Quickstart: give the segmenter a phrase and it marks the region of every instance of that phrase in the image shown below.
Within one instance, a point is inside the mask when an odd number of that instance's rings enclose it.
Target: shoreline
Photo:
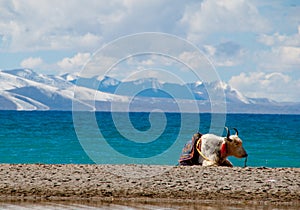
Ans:
[[[0,202],[50,202],[117,203],[128,202],[151,203],[195,204],[216,203],[232,205],[272,205],[300,207],[300,168],[268,168],[262,167],[254,168],[250,167],[242,168],[187,166],[136,165],[108,165],[46,164],[0,164]]]

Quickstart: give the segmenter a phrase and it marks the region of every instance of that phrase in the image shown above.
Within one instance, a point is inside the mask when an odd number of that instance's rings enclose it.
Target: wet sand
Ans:
[[[179,205],[203,203],[214,203],[241,205],[255,205],[260,204],[288,206],[296,209],[300,207],[300,168],[253,168],[249,167],[243,168],[236,167],[232,168],[223,167],[179,166],[126,165],[73,165],[75,164],[60,165],[25,164],[0,164],[0,202],[49,202],[53,201],[58,202],[76,202],[95,203],[99,202],[112,203],[124,202],[155,203],[174,203]]]

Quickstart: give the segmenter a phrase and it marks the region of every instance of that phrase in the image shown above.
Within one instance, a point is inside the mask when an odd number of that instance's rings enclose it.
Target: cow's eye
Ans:
[[[230,142],[232,142],[232,139],[228,138],[226,139]]]

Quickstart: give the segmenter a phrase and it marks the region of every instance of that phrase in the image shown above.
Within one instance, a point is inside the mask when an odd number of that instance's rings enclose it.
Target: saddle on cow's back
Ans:
[[[199,154],[196,149],[197,143],[197,142],[202,140],[201,139],[202,134],[198,132],[193,135],[192,139],[187,142],[183,148],[179,160],[179,165],[199,165]],[[200,146],[198,147],[201,147],[201,144],[197,144]],[[201,148],[199,148],[197,149],[201,150]]]

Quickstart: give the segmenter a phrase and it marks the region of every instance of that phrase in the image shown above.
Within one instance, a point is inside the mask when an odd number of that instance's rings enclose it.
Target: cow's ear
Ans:
[[[193,137],[195,140],[198,140],[202,135],[198,132],[194,134]]]

